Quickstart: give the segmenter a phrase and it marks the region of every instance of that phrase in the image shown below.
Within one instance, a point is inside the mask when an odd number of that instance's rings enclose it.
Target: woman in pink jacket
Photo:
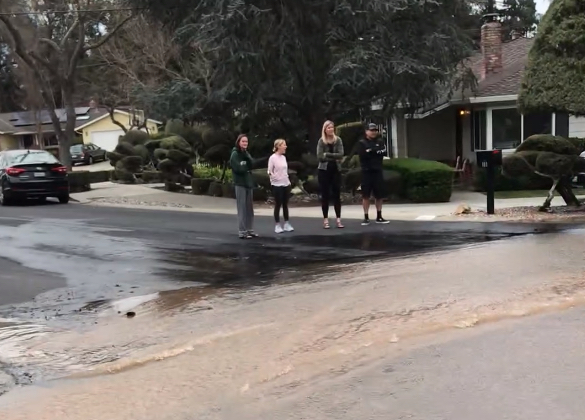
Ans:
[[[277,139],[274,144],[273,153],[269,159],[268,166],[268,171],[275,201],[274,216],[276,224],[275,229],[275,233],[292,232],[294,230],[289,221],[289,215],[288,202],[291,184],[288,173],[288,166],[285,154],[287,146],[286,141],[282,139]],[[280,212],[281,206],[283,211],[284,225],[280,224]]]

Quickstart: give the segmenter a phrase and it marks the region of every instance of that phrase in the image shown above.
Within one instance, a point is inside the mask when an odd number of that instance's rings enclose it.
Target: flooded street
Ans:
[[[584,230],[549,226],[396,222],[384,227],[349,226],[345,231],[318,231],[318,220],[298,220],[295,235],[273,238],[270,220],[258,220],[262,239],[243,243],[233,234],[234,221],[227,216],[71,206],[10,209],[0,220],[0,262],[0,394],[0,419],[259,419],[345,418],[465,419],[463,411],[449,412],[439,403],[447,397],[436,390],[430,406],[418,407],[411,398],[432,394],[427,377],[439,376],[444,390],[460,388],[480,358],[486,363],[509,350],[509,361],[527,358],[525,349],[503,345],[524,330],[522,322],[557,324],[546,316],[571,316],[576,327],[580,312],[566,310],[585,302],[583,252]],[[453,384],[445,370],[468,372]],[[486,348],[485,334],[501,335],[493,347]],[[458,356],[464,368],[447,356],[467,348],[467,354]],[[446,356],[445,363],[432,362],[438,353]],[[388,383],[378,375],[397,372]],[[546,336],[531,334],[532,338],[546,343]],[[487,418],[508,418],[499,412]]]

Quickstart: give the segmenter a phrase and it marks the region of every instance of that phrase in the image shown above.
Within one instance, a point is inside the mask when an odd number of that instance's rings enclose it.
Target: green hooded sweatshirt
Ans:
[[[230,159],[230,166],[232,170],[234,185],[252,189],[254,188],[254,181],[252,175],[252,170],[253,160],[249,153],[241,150],[234,146]]]

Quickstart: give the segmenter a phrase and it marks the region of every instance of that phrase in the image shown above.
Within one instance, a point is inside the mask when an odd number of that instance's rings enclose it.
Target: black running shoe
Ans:
[[[368,226],[370,224],[370,220],[368,219],[364,219],[361,224],[363,226]]]
[[[390,222],[381,217],[380,217],[376,219],[376,223],[379,224],[389,224]]]

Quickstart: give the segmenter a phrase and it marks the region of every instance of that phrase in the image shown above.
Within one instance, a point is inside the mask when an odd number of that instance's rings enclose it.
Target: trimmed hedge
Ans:
[[[349,155],[353,150],[358,141],[365,135],[365,125],[361,122],[351,122],[336,126],[336,135],[342,139],[346,155]]]
[[[383,164],[385,169],[400,173],[404,184],[403,193],[408,200],[418,203],[447,202],[451,199],[454,169],[440,162],[424,160],[412,158],[397,158],[395,159],[385,159]]]
[[[101,171],[97,171],[89,172],[89,178],[90,184],[105,182],[111,181],[111,177],[113,170],[103,170]]]
[[[91,190],[91,178],[90,176],[91,172],[87,171],[78,171],[74,172],[69,172],[68,176],[70,191],[72,193],[83,192]]]

